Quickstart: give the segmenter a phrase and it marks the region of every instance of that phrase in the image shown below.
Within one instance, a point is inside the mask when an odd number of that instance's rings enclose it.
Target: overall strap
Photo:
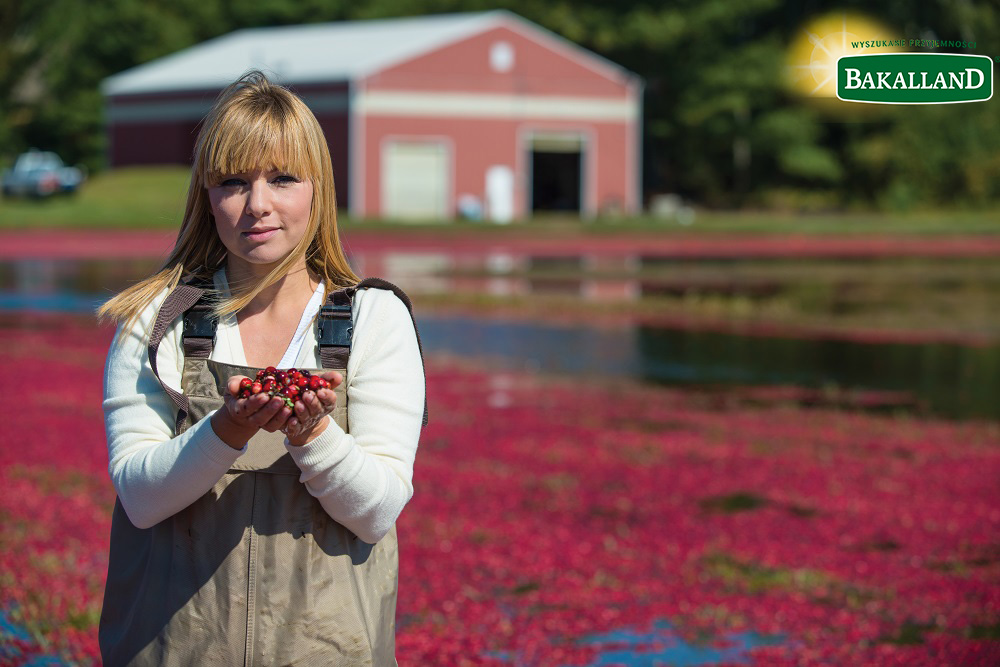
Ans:
[[[352,301],[356,288],[344,288],[330,293],[328,298],[321,308],[315,322],[315,335],[319,351],[319,357],[322,368],[346,368],[350,354],[353,328],[352,311]]]
[[[202,298],[184,312],[183,329],[183,346],[185,358],[206,359],[210,357],[214,347],[214,342],[218,321],[213,308],[208,299]],[[204,278],[190,283],[204,292],[214,288],[214,281],[210,278]]]
[[[157,364],[157,352],[167,329],[174,320],[182,315],[198,302],[204,294],[204,289],[191,284],[181,284],[169,293],[160,307],[150,335],[148,353],[151,368],[155,376],[178,410],[175,426],[175,433],[179,433],[187,417],[189,407],[188,398],[183,394],[166,385],[159,376]]]
[[[394,292],[403,302],[406,306],[410,314],[414,327],[421,357],[422,366],[423,368],[423,355],[419,332],[413,313],[412,305],[410,300],[403,290],[397,286],[383,279],[375,277],[370,277],[364,279],[352,288],[349,288],[351,298],[357,290],[366,287],[372,287],[390,290]],[[428,422],[428,415],[426,389],[426,370],[425,372],[425,398],[422,425],[426,426]]]

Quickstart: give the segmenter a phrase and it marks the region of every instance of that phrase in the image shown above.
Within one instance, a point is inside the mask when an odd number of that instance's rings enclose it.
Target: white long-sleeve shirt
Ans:
[[[413,493],[412,474],[423,414],[425,389],[423,366],[411,317],[404,303],[390,290],[368,288],[357,291],[353,300],[352,347],[345,376],[350,433],[346,433],[330,418],[325,431],[304,446],[285,445],[301,471],[300,480],[329,514],[365,542],[374,544],[389,531]],[[167,293],[165,289],[144,311],[131,331],[121,341],[117,335],[108,352],[104,378],[104,409],[111,479],[128,518],[139,528],[147,528],[180,511],[209,491],[245,450],[235,450],[222,441],[211,428],[211,413],[177,437],[172,437],[176,408],[151,371],[144,332],[150,331],[157,312]],[[183,363],[182,325],[179,317],[166,331],[156,357],[161,380],[180,392]],[[231,315],[220,320],[211,358],[224,363],[247,365],[235,316]],[[304,368],[321,368],[313,328],[307,327],[294,366]],[[224,271],[215,273],[215,288],[228,292]]]

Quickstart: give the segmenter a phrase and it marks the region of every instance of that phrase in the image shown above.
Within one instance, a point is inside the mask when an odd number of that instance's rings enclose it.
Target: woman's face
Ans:
[[[271,265],[284,259],[299,242],[306,231],[311,210],[313,183],[281,171],[257,171],[224,175],[218,186],[206,188],[219,237],[229,253],[229,267],[254,275],[261,275],[267,272]]]

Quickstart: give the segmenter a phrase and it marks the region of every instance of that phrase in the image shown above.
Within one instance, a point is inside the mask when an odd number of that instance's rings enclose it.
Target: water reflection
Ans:
[[[829,399],[830,390],[848,395],[850,406],[916,409],[953,417],[1000,418],[1000,346],[976,347],[944,343],[876,343],[755,336],[631,325],[614,330],[531,322],[512,322],[475,317],[420,314],[419,323],[424,351],[456,354],[510,367],[550,372],[621,376],[659,383],[726,389],[736,386],[781,386],[815,390],[813,395],[792,397],[800,403]],[[545,290],[584,294],[590,298],[636,298],[642,287],[622,280],[543,280],[504,275],[529,263],[595,268],[594,258],[533,258],[497,252],[484,255],[385,252],[351,255],[350,260],[356,274],[382,276],[414,293],[471,291],[513,295]],[[90,313],[108,297],[158,268],[157,260],[118,261],[27,260],[0,262],[0,310]],[[461,269],[486,266],[492,274],[463,277]],[[628,257],[599,260],[628,265]],[[875,396],[874,391],[895,393]]]
[[[20,665],[24,667],[69,667],[69,663],[56,655],[48,654],[39,654],[26,657],[23,650],[18,644],[30,647],[34,645],[34,638],[23,628],[17,625],[10,620],[6,611],[0,609],[0,664],[7,665]]]
[[[626,627],[608,633],[591,635],[578,640],[578,644],[591,646],[598,651],[597,657],[586,667],[601,667],[613,665],[624,665],[628,667],[659,667],[665,665],[673,667],[686,667],[748,664],[752,661],[748,652],[755,647],[779,645],[787,641],[784,636],[767,636],[752,632],[732,633],[704,642],[688,642],[678,636],[669,622],[660,620],[654,623],[651,630],[643,631],[633,627]],[[518,665],[524,663],[514,651],[489,652],[488,656],[505,661],[512,665]]]
[[[1000,418],[1000,346],[974,347],[940,343],[907,344],[783,338],[638,326],[609,330],[541,323],[507,322],[464,316],[429,316],[423,316],[419,323],[424,352],[445,352],[479,359],[499,366],[550,372],[621,376],[670,385],[683,385],[721,389],[749,385],[815,388],[828,397],[839,392],[848,394],[834,397],[852,407],[925,410],[942,416]],[[808,402],[818,399],[801,393],[791,399]]]
[[[766,636],[751,632],[727,634],[719,640],[704,644],[689,643],[678,637],[673,630],[671,624],[665,621],[657,621],[649,633],[632,628],[626,628],[604,634],[587,637],[579,642],[600,648],[601,652],[596,661],[589,663],[588,667],[599,667],[609,665],[626,665],[630,667],[656,667],[669,664],[673,667],[686,667],[727,664],[748,664],[750,660],[748,651],[754,647],[781,644],[785,638],[780,636]]]
[[[158,269],[160,264],[158,260],[140,259],[106,261],[51,259],[22,259],[0,262],[0,292],[9,297],[17,294],[34,296],[43,299],[46,295],[51,296],[61,293],[70,293],[78,295],[91,295],[102,301]]]

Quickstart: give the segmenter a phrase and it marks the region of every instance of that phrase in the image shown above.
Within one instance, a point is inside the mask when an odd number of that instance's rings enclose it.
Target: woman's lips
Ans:
[[[243,232],[242,235],[246,238],[253,241],[262,241],[266,240],[272,236],[278,231],[276,227],[271,229],[267,229],[256,232],[252,231]]]

